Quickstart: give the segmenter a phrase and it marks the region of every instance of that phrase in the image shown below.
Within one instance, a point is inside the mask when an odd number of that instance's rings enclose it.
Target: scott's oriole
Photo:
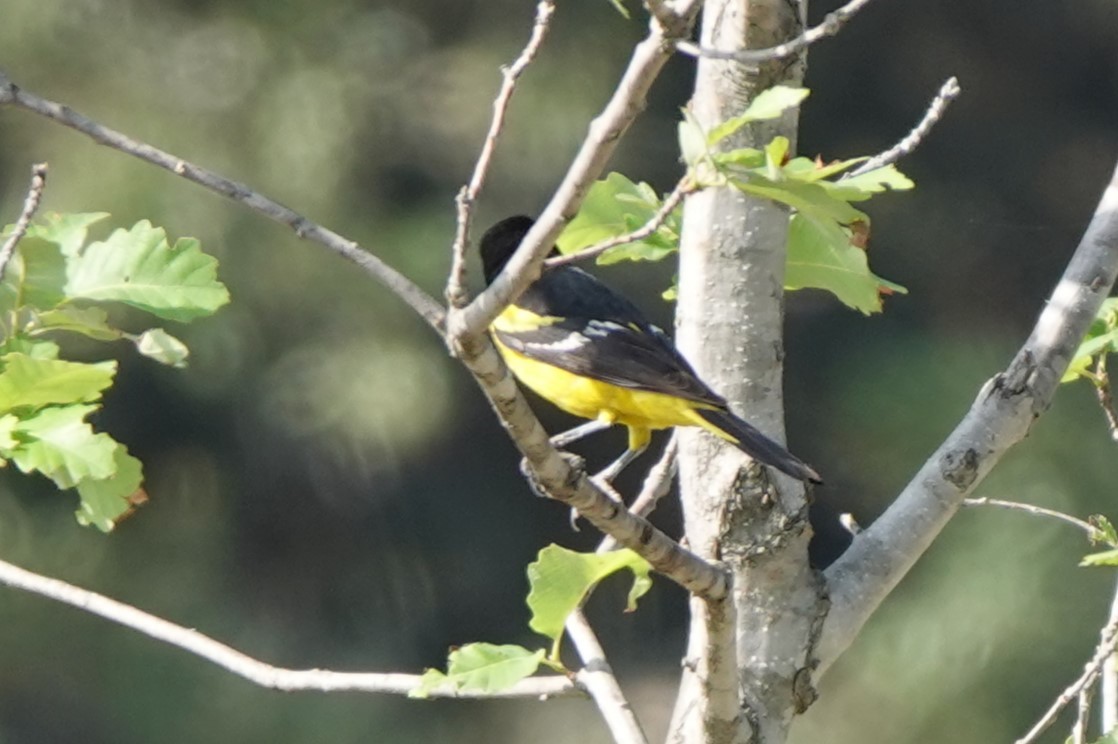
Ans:
[[[564,266],[546,271],[497,317],[491,327],[492,335],[510,370],[524,385],[563,410],[591,421],[553,439],[559,447],[617,423],[628,427],[628,450],[602,474],[611,479],[648,447],[652,430],[681,426],[698,426],[733,444],[752,458],[803,481],[822,482],[816,471],[730,411],[726,401],[701,380],[664,331],[649,323],[631,302],[579,268]],[[491,283],[515,251],[534,222],[527,216],[514,216],[497,223],[482,236],[480,249],[486,283]]]

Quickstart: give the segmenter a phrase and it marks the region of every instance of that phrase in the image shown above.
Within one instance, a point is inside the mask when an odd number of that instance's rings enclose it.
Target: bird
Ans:
[[[584,270],[567,264],[547,269],[492,321],[489,331],[507,366],[520,383],[562,410],[590,421],[553,437],[552,444],[561,449],[583,437],[618,424],[628,427],[628,446],[625,452],[596,476],[610,482],[649,446],[652,431],[681,426],[699,427],[732,444],[752,458],[803,482],[822,483],[818,472],[731,411],[726,400],[702,380],[663,330],[650,323],[632,302]],[[534,223],[534,219],[520,214],[497,222],[482,235],[479,248],[486,285],[492,284]]]

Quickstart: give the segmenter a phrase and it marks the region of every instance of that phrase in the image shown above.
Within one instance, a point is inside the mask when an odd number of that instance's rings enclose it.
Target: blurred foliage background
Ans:
[[[443,661],[449,645],[475,640],[536,643],[526,626],[524,567],[547,541],[588,547],[596,536],[568,531],[566,510],[531,497],[517,473],[517,458],[476,390],[429,330],[360,271],[232,203],[21,111],[0,110],[0,220],[15,219],[33,161],[51,162],[45,209],[112,212],[117,227],[145,218],[216,253],[234,301],[215,318],[178,329],[194,352],[187,372],[163,369],[120,348],[121,373],[98,423],[145,461],[152,503],[108,537],[73,524],[74,499],[6,471],[0,477],[0,554],[8,560],[120,598],[284,666],[417,672]],[[864,524],[879,514],[1019,345],[1080,236],[1118,151],[1118,6],[1111,0],[880,2],[811,53],[799,151],[827,159],[879,152],[909,130],[944,77],[958,75],[965,92],[918,153],[901,164],[919,190],[875,199],[871,264],[912,293],[888,299],[885,315],[864,319],[823,294],[797,293],[788,299],[787,388],[792,448],[828,476],[818,495],[816,557],[822,566],[844,547],[835,515],[849,510]],[[225,0],[7,0],[0,25],[0,65],[16,82],[135,136],[245,182],[360,242],[439,295],[452,235],[454,192],[467,177],[488,121],[500,65],[513,59],[528,34],[533,4],[519,0]],[[1070,528],[1003,511],[963,511],[822,684],[821,699],[796,728],[797,742],[989,742],[1018,736],[1078,671],[1093,646],[1113,588],[1112,571],[1075,567],[1087,546]],[[362,695],[283,694],[261,690],[190,656],[39,598],[0,590],[0,742],[605,742],[607,733],[586,703],[420,702]],[[623,21],[604,0],[561,1],[545,51],[522,81],[477,222],[541,208],[643,31],[643,20]],[[1113,517],[1117,454],[1086,384],[1061,389],[1052,410],[982,487],[982,494]],[[684,644],[683,594],[662,580],[635,615],[621,615],[622,589],[606,587],[590,610],[653,734],[662,730]],[[674,126],[693,79],[693,61],[673,60],[612,167],[667,190],[679,174]],[[672,309],[659,298],[673,267],[623,265],[599,272],[668,324]],[[620,433],[593,441],[585,453],[602,462],[623,445]],[[656,517],[667,530],[678,530],[678,513],[669,507]],[[812,3],[813,20],[840,4]],[[542,407],[548,426],[570,423]]]

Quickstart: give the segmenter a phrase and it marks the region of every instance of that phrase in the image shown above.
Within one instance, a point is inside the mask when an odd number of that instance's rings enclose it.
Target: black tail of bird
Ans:
[[[783,446],[766,436],[753,426],[726,410],[697,408],[695,412],[715,428],[724,434],[726,439],[751,457],[762,463],[773,467],[799,480],[822,484],[822,480],[816,471],[789,452]]]

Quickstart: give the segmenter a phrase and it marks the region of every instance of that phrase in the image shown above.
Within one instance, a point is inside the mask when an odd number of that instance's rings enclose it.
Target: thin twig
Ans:
[[[465,284],[466,278],[466,258],[473,207],[484,186],[496,145],[504,126],[505,116],[519,77],[533,60],[538,52],[548,31],[550,19],[555,9],[553,0],[542,0],[537,7],[534,25],[528,42],[512,66],[502,68],[502,85],[493,103],[493,117],[469,183],[461,189],[456,199],[457,213],[457,226],[455,239],[452,248],[452,265],[446,290],[446,298],[454,308],[464,307],[468,300]]]
[[[1100,353],[1095,368],[1095,373],[1093,382],[1096,388],[1097,399],[1107,421],[1108,429],[1112,440],[1118,443],[1118,409],[1116,409],[1112,394],[1106,362],[1108,354]]]
[[[948,106],[962,92],[956,77],[952,77],[945,81],[927,108],[922,119],[906,136],[890,149],[872,158],[848,173],[846,177],[853,177],[893,163],[913,152],[942,117]]]
[[[1037,516],[1053,518],[1074,526],[1084,531],[1090,540],[1094,541],[1102,538],[1103,534],[1100,530],[1086,521],[1065,513],[1025,503],[983,497],[981,498],[967,498],[962,501],[962,506],[968,507],[985,506],[992,506],[1021,511]]]
[[[583,663],[583,668],[579,674],[579,681],[594,700],[616,744],[647,744],[647,739],[609,664],[604,652],[594,632],[581,610],[575,610],[568,619],[565,625],[566,632],[572,640]]]
[[[549,269],[598,256],[612,248],[641,240],[652,235],[659,229],[687,195],[697,190],[697,185],[689,177],[684,177],[664,200],[657,212],[641,227],[627,234],[610,238],[572,254],[552,257],[545,260],[545,267]]]
[[[1096,680],[1106,660],[1113,654],[1118,643],[1118,620],[1113,619],[1100,631],[1100,641],[1092,658],[1085,667],[1084,673],[1063,692],[1030,731],[1014,743],[1016,744],[1032,744],[1056,719],[1061,711]]]
[[[419,685],[421,676],[408,674],[339,672],[319,669],[299,670],[281,668],[262,662],[196,631],[173,623],[113,599],[72,585],[60,580],[37,574],[0,560],[0,583],[72,606],[191,653],[263,687],[285,691],[304,690],[327,692],[344,690],[405,695]],[[476,698],[527,698],[581,696],[585,693],[581,682],[559,677],[531,677],[504,691],[492,693],[446,687],[432,690],[429,697]]]
[[[98,123],[64,105],[48,100],[15,84],[0,70],[0,106],[12,105],[50,119],[83,133],[97,142],[157,166],[240,203],[261,214],[292,229],[298,237],[315,242],[352,262],[403,300],[436,330],[441,331],[445,321],[445,310],[429,295],[406,277],[355,242],[315,223],[285,206],[240,183],[231,180]]]
[[[16,246],[25,234],[39,205],[45,184],[48,168],[46,162],[33,165],[31,171],[32,175],[29,188],[20,215],[10,234],[0,249],[0,281],[4,277],[7,266],[13,257]]]
[[[791,40],[769,48],[761,49],[721,50],[706,48],[685,39],[676,43],[676,48],[681,52],[690,56],[721,60],[731,60],[748,64],[755,64],[784,59],[798,53],[810,45],[824,38],[836,35],[848,21],[864,7],[871,0],[851,0],[847,4],[827,15],[821,23]]]

